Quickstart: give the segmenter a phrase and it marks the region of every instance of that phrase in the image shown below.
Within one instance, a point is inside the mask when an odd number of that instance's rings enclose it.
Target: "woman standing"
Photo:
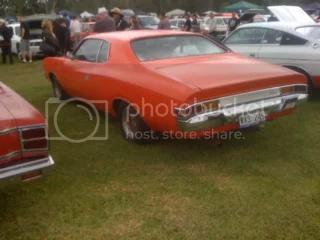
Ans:
[[[131,16],[129,21],[130,25],[130,30],[141,30],[142,28],[142,27],[139,23],[135,16]]]
[[[40,50],[43,52],[45,57],[59,56],[60,46],[55,34],[53,32],[53,26],[51,21],[49,20],[44,20],[42,23],[42,28],[43,32],[42,33],[42,37],[43,41],[40,46]]]

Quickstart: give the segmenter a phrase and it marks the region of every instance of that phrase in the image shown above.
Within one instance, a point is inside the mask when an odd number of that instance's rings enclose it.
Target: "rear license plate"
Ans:
[[[240,116],[239,119],[240,128],[244,128],[252,126],[257,125],[260,123],[265,121],[266,119],[265,113],[263,112],[254,112],[256,113],[247,114]]]

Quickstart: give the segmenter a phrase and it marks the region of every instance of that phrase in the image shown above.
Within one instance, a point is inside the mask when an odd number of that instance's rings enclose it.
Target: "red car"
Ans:
[[[49,146],[46,122],[42,114],[20,96],[1,82],[0,83],[0,166],[0,183],[6,183],[14,180],[23,181],[27,181],[39,178],[43,176],[44,170],[54,165],[54,162],[48,152]]]
[[[182,135],[187,138],[202,137],[213,132],[219,132],[262,125],[268,120],[294,113],[299,102],[307,100],[307,80],[305,76],[288,69],[244,57],[232,52],[227,48],[202,35],[179,31],[144,30],[139,31],[115,32],[88,36],[73,53],[67,53],[68,57],[45,58],[44,63],[45,76],[52,82],[55,96],[62,100],[71,97],[79,97],[90,101],[103,100],[108,104],[108,113],[119,118],[122,134],[128,141],[141,142],[149,138],[150,132],[172,133],[174,138]],[[102,111],[106,111],[105,106],[96,103],[96,107]]]

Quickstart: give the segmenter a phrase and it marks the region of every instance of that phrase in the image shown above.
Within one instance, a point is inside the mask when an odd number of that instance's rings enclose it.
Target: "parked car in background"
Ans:
[[[184,18],[178,18],[174,19],[169,19],[170,23],[172,27],[175,27],[180,29],[183,28],[186,21],[186,19]]]
[[[310,93],[314,87],[320,87],[320,26],[311,19],[307,22],[309,16],[302,13],[297,14],[297,8],[287,9],[282,6],[275,7],[274,15],[281,21],[277,22],[255,23],[242,25],[223,41],[224,44],[235,52],[250,57],[256,58],[260,60],[283,66],[304,74],[309,79],[309,88]],[[290,21],[283,21],[291,16]]]
[[[227,35],[228,29],[228,24],[231,17],[221,16],[215,16],[215,18],[217,22],[217,36],[219,40],[223,40]],[[207,31],[209,30],[209,26],[208,22],[210,18],[208,17],[206,17],[202,25],[202,30]]]
[[[25,21],[29,24],[30,28],[30,33],[31,37],[30,42],[30,49],[32,52],[33,56],[43,56],[43,54],[40,50],[40,45],[42,42],[42,37],[41,39],[42,31],[41,26],[42,22],[44,19],[48,19],[53,21],[60,16],[53,14],[37,14],[39,15],[34,15],[26,17],[25,16]],[[20,27],[20,23],[16,23],[8,25],[8,27],[12,28],[13,32],[12,45],[12,52],[15,54],[19,55],[20,51],[21,32]]]
[[[94,35],[87,37],[76,51],[64,58],[58,57],[44,59],[45,76],[52,84],[55,96],[61,100],[70,97],[78,97],[89,100],[105,100],[108,104],[108,112],[119,119],[121,131],[125,139],[139,143],[143,142],[148,138],[151,130],[157,132],[177,134],[182,133],[185,138],[198,137],[223,131],[254,127],[264,125],[266,121],[294,113],[299,102],[307,99],[307,81],[304,75],[284,68],[244,57],[234,53],[223,46],[200,34],[191,33],[180,31],[129,31],[125,34],[118,32]],[[106,107],[96,103],[95,107],[106,112]]]
[[[1,185],[14,181],[30,181],[42,177],[45,171],[55,164],[48,152],[49,148],[48,135],[46,121],[39,111],[32,106],[16,93],[4,84],[0,82],[0,166],[0,185]]]
[[[144,15],[148,15],[147,12],[136,9],[121,9],[121,13],[123,14],[124,18],[128,23],[129,21],[129,20],[131,16]]]
[[[139,23],[143,28],[143,29],[150,30],[154,30],[158,29],[158,25],[160,21],[160,19],[158,17],[149,15],[137,15],[136,18]],[[171,29],[174,30],[178,30],[178,28],[173,26],[171,26]]]

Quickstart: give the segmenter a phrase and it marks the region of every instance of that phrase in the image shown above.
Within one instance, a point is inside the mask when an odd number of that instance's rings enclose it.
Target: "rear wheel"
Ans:
[[[63,89],[59,82],[55,76],[52,76],[51,79],[52,85],[54,96],[60,100],[65,100],[69,98],[68,96]]]
[[[120,126],[121,132],[123,136],[127,141],[132,142],[139,144],[147,143],[151,138],[151,132],[150,130],[142,118],[133,106],[125,102],[122,102],[118,110],[118,115],[120,123]]]

